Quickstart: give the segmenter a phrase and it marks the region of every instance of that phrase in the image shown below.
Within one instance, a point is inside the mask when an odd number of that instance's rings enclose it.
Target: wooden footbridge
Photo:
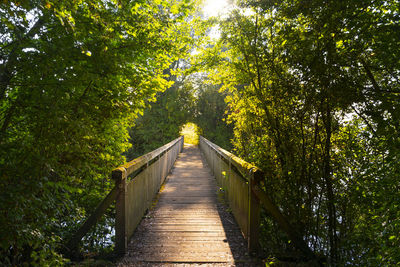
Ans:
[[[115,250],[121,257],[118,266],[167,266],[177,264],[208,264],[212,266],[257,266],[261,263],[252,255],[259,250],[259,224],[260,208],[263,206],[287,234],[294,244],[309,258],[315,258],[311,251],[301,238],[294,231],[280,211],[262,189],[263,173],[256,167],[238,158],[202,137],[199,146],[184,146],[184,141],[182,136],[160,148],[128,163],[114,170],[112,176],[116,184],[114,188],[92,214],[66,246],[72,251],[77,247],[81,239],[102,215],[111,203],[116,199],[116,218],[115,223],[116,239]]]

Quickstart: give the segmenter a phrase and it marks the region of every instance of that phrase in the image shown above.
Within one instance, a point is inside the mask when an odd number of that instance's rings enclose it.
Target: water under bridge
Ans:
[[[264,173],[256,167],[244,161],[200,136],[199,146],[185,145],[182,136],[161,147],[114,170],[111,177],[115,180],[115,186],[69,242],[66,246],[72,251],[77,247],[81,239],[104,213],[111,204],[116,200],[115,237],[115,250],[121,257],[117,266],[179,266],[188,264],[218,266],[257,266],[262,263],[254,256],[259,250],[259,233],[260,207],[265,208],[297,247],[308,257],[313,258],[314,256],[301,237],[296,234],[278,208],[263,190]]]

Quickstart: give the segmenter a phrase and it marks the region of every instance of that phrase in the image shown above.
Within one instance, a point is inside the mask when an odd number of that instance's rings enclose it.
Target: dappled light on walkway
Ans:
[[[128,250],[124,258],[120,261],[119,266],[150,266],[163,264],[182,263],[205,264],[225,266],[257,266],[246,254],[247,245],[234,219],[227,209],[218,199],[218,188],[215,180],[201,155],[197,146],[187,145],[179,157],[171,173],[167,178],[167,182],[159,195],[159,199],[155,206],[144,218],[134,234],[128,246]]]

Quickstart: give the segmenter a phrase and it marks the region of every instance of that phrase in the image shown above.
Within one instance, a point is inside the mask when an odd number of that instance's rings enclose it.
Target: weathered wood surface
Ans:
[[[218,183],[223,189],[225,192],[225,196],[236,220],[247,241],[249,251],[254,252],[258,252],[259,246],[259,240],[258,236],[259,222],[260,206],[258,201],[251,192],[249,185],[254,178],[254,172],[259,170],[256,167],[246,162],[202,137],[200,137],[200,148],[204,155]]]
[[[113,170],[111,177],[115,180],[116,185],[66,244],[66,254],[74,258],[81,240],[103,215],[109,206],[116,200],[116,225],[115,229],[116,235],[115,239],[116,241],[115,250],[117,254],[123,255],[127,247],[127,241],[133,232],[145,212],[150,206],[152,200],[159,190],[167,175],[174,163],[183,146],[183,136],[182,136],[157,149],[131,161]],[[130,175],[132,179],[128,179]]]
[[[228,211],[226,206],[218,200],[219,189],[214,178],[202,157],[198,148],[194,146],[187,146],[180,155],[165,185],[160,194],[156,206],[147,214],[138,227],[130,242],[126,253],[117,266],[185,266],[189,265],[214,266],[258,266],[257,262],[247,255],[247,243],[233,217]]]
[[[274,204],[272,200],[261,188],[260,183],[264,181],[264,173],[257,167],[237,157],[201,136],[200,137],[200,148],[209,164],[211,169],[220,185],[226,190],[226,197],[238,223],[248,242],[248,247],[250,251],[258,252],[259,248],[259,230],[260,210],[261,204],[277,223],[280,228],[285,232],[296,247],[308,258],[314,260],[316,256],[289,222],[289,220],[283,215],[278,207]]]
[[[112,176],[120,192],[119,192],[116,203],[116,217],[115,252],[120,255],[124,254],[127,248],[128,241],[145,213],[151,206],[153,198],[156,196],[160,188],[173,165],[183,145],[183,136],[182,136],[155,150],[127,163],[113,171]],[[128,178],[133,175],[133,179]]]

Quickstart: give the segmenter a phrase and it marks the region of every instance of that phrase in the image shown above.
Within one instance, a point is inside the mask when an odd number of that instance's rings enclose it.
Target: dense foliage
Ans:
[[[228,125],[226,121],[227,114],[226,113],[226,104],[224,100],[226,95],[219,92],[220,85],[212,85],[208,80],[203,77],[196,91],[196,101],[194,115],[194,121],[200,129],[200,134],[214,143],[228,150],[232,149],[231,139],[233,138],[233,129],[232,125]]]
[[[191,120],[194,106],[194,90],[191,82],[186,81],[185,76],[181,77],[171,76],[175,84],[163,92],[159,92],[156,96],[157,99],[155,103],[151,103],[144,111],[142,115],[135,121],[135,126],[129,129],[130,137],[130,142],[133,146],[126,153],[128,159],[133,159],[157,148],[178,137],[182,126],[186,123]],[[170,70],[175,70],[179,68],[179,62],[182,66],[184,60],[174,62]]]
[[[202,59],[209,63],[212,78],[216,84],[223,84],[229,109],[229,119],[234,125],[234,146],[239,156],[261,167],[266,173],[266,190],[307,243],[317,254],[326,255],[329,265],[392,266],[400,261],[399,179],[400,167],[399,159],[400,153],[400,87],[399,82],[400,66],[399,1],[314,1],[292,0],[284,1],[240,1],[240,7],[234,10],[220,24],[222,35],[218,43],[206,49]],[[282,249],[292,250],[290,242],[277,228],[276,224],[267,217],[263,217],[264,248],[272,255],[277,256]]]
[[[155,103],[150,103],[143,113],[135,122],[134,127],[130,128],[130,142],[132,146],[126,153],[127,159],[132,159],[157,148],[177,137],[186,123],[195,123],[197,131],[192,124],[190,128],[202,135],[213,142],[227,149],[231,149],[231,140],[233,137],[233,130],[231,125],[227,125],[226,120],[226,104],[224,100],[225,95],[219,92],[220,86],[211,85],[204,73],[191,73],[193,67],[182,60],[182,63],[176,62],[171,66],[172,71],[180,65],[185,68],[188,73],[179,77],[174,76],[170,77],[175,81],[174,85],[165,91],[157,94]]]
[[[162,92],[172,84],[164,70],[177,60],[186,56],[194,41],[188,16],[195,11],[196,3],[192,1],[155,0],[151,1],[104,1],[100,0],[62,1],[6,1],[0,2],[0,227],[0,265],[60,265],[64,260],[58,252],[65,252],[64,243],[86,215],[91,212],[112,186],[108,178],[111,169],[123,162],[125,158],[120,154],[128,148],[128,129],[147,101],[154,98],[157,92]],[[91,245],[101,242],[101,238],[95,238],[94,232],[87,238]],[[103,236],[111,230],[105,227],[95,230]]]
[[[113,185],[108,177],[114,167],[155,148],[175,138],[185,123],[194,122],[205,137],[262,168],[266,174],[266,191],[314,252],[325,257],[331,266],[392,266],[400,262],[400,82],[400,6],[397,0],[377,1],[238,0],[238,6],[220,23],[221,39],[205,46],[203,53],[193,50],[203,44],[203,37],[212,22],[198,18],[196,0],[139,0],[135,1],[99,0],[5,0],[0,2],[0,265],[21,265],[58,266],[66,262],[64,244]],[[266,213],[262,219],[263,247],[270,256],[294,255],[295,247]],[[85,247],[90,250],[104,246],[111,231],[113,214],[108,214],[85,239]],[[192,56],[198,57],[191,67],[187,63]],[[201,73],[196,75],[197,70],[209,72],[208,79]],[[186,75],[178,76],[182,68],[188,69]]]

